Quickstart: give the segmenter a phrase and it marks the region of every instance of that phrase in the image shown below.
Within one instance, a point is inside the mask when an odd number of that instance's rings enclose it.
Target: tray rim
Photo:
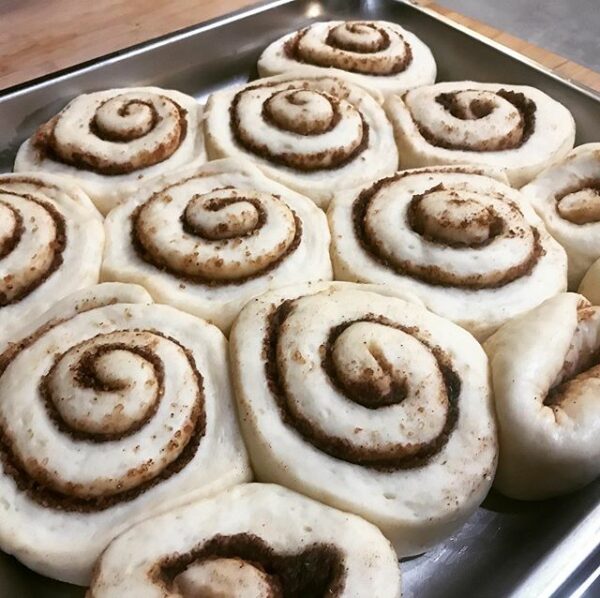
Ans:
[[[31,79],[0,90],[0,102],[8,100],[68,77],[74,74],[88,72],[100,67],[127,59],[137,55],[204,32],[281,6],[305,0],[262,0],[251,5],[144,41]],[[563,77],[550,68],[527,56],[443,15],[428,7],[418,4],[416,0],[381,0],[379,1],[406,5],[417,11],[490,47],[536,70],[600,103],[600,93],[582,83]],[[316,0],[325,4],[328,0]]]

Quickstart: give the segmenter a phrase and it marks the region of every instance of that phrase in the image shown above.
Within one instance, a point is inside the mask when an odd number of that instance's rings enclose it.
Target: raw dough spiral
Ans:
[[[486,356],[474,338],[464,330],[417,305],[395,297],[384,296],[360,285],[318,283],[291,287],[271,292],[249,302],[235,323],[231,335],[232,374],[243,432],[257,479],[280,483],[325,503],[362,516],[379,526],[402,556],[421,553],[458,528],[483,500],[492,482],[497,449]]]
[[[535,213],[521,194],[501,181],[505,180],[501,172],[468,166],[447,166],[401,171],[362,189],[340,194],[329,206],[329,219],[333,238],[332,255],[336,279],[383,284],[396,289],[414,293],[433,311],[460,324],[480,339],[485,338],[506,321],[536,306],[546,299],[566,289],[566,255],[558,243],[552,239]]]
[[[600,307],[594,307],[582,296],[572,293],[564,293],[550,299],[535,309],[505,325],[484,344],[490,360],[499,431],[500,451],[498,470],[494,484],[504,494],[519,499],[536,500],[563,494],[582,487],[600,475],[600,370],[598,357],[600,349]]]
[[[146,180],[192,162],[206,160],[200,119],[202,112],[194,98],[180,92],[153,87],[141,87],[106,90],[77,96],[60,113],[38,128],[35,134],[22,145],[15,160],[14,171],[47,171],[76,177],[102,213],[106,213]]]
[[[270,177],[311,198],[321,207],[326,206],[335,189],[350,188],[373,178],[394,172],[398,159],[391,126],[378,102],[382,97],[375,92],[370,93],[344,79],[315,75],[311,72],[298,71],[295,73],[263,79],[212,94],[207,102],[205,126],[207,149],[211,158],[234,156],[249,159]]]
[[[383,21],[329,21],[312,24],[298,31],[285,35],[268,46],[258,60],[258,72],[263,77],[285,73],[300,67],[310,67],[316,74],[331,74],[330,68],[340,69],[362,86],[379,90],[382,94],[400,93],[415,87],[434,83],[436,75],[436,65],[431,51],[418,37],[395,23]]]
[[[268,179],[256,167],[235,159],[226,159],[178,171],[146,187],[133,198],[110,213],[106,220],[107,244],[103,269],[104,279],[139,283],[148,289],[155,299],[205,318],[226,331],[244,304],[251,298],[269,289],[293,283],[332,279],[332,271],[329,253],[330,236],[325,215],[308,199]]]
[[[220,331],[201,320],[164,305],[155,305],[141,287],[108,282],[70,295],[21,332],[21,341],[0,346],[0,547],[42,574],[79,584],[87,584],[94,561],[112,538],[137,521],[186,501],[215,492],[251,477],[234,414],[226,356],[226,340]]]
[[[544,221],[549,232],[566,250],[568,258],[568,276],[569,288],[576,289],[588,269],[595,260],[600,257],[600,143],[592,143],[580,146],[571,151],[562,162],[552,165],[522,189],[539,215]]]
[[[114,541],[99,561],[88,598],[120,598],[124,596],[142,596],[146,598],[214,596],[245,598],[313,597],[350,598],[400,598],[400,577],[396,557],[389,543],[377,528],[356,516],[338,511],[276,485],[264,484],[249,484],[238,486],[209,499],[196,502],[137,525]]]
[[[0,342],[8,340],[17,329],[40,315],[59,299],[76,290],[97,283],[104,244],[104,234],[101,217],[87,195],[70,178],[33,173],[0,175]]]
[[[403,95],[390,97],[386,106],[388,115],[393,124],[402,168],[408,168],[444,164],[474,164],[504,168],[512,186],[521,187],[551,163],[564,157],[573,147],[575,136],[575,123],[571,114],[564,106],[534,87],[464,81],[460,82],[445,82],[412,90]]]

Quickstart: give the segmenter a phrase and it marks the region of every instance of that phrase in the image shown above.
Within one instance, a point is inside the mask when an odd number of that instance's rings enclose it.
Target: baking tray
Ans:
[[[384,19],[398,22],[419,35],[431,48],[438,63],[438,80],[471,79],[537,86],[570,108],[577,123],[577,144],[600,140],[600,98],[592,91],[558,77],[536,63],[430,11],[398,0],[279,0],[265,3],[0,92],[0,170],[10,170],[18,144],[79,93],[113,87],[150,84],[179,89],[203,101],[213,90],[254,77],[257,57],[269,42],[312,21],[334,19]],[[579,492],[560,499],[536,503],[513,501],[492,492],[466,525],[443,544],[421,556],[402,562],[404,596],[423,598],[464,596],[481,598],[507,596],[533,598],[600,595],[600,584],[593,582],[600,573],[600,480]],[[52,581],[30,572],[11,557],[0,553],[0,598],[83,597],[84,589]]]

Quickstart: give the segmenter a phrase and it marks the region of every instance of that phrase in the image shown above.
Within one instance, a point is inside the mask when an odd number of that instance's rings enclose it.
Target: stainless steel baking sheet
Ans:
[[[111,87],[151,84],[179,89],[202,100],[213,90],[255,76],[255,63],[262,49],[272,40],[313,20],[371,18],[395,21],[418,34],[432,49],[439,67],[439,80],[464,79],[534,85],[548,93],[571,109],[577,123],[577,144],[600,140],[600,97],[591,91],[560,78],[527,59],[454,24],[425,9],[397,0],[277,0],[229,15],[44,78],[0,92],[0,170],[10,170],[17,147],[41,123],[56,113],[66,102],[79,93]],[[404,596],[423,598],[462,596],[479,598],[507,596],[534,598],[600,594],[600,584],[590,585],[600,569],[600,481],[579,492],[564,498],[538,503],[524,503],[507,499],[493,492],[466,525],[446,542],[427,554],[403,562]],[[82,597],[85,590],[52,581],[30,572],[12,558],[0,553],[0,598]]]

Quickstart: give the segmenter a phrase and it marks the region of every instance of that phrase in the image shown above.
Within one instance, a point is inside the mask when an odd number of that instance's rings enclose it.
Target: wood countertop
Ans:
[[[89,2],[78,0],[0,0],[0,89],[14,85],[144,41],[254,4],[256,0],[95,0]],[[554,70],[562,76],[584,84],[600,93],[600,74],[550,52],[532,45],[503,32],[438,5],[431,0],[419,0],[420,4],[427,6],[453,20],[520,52]]]

